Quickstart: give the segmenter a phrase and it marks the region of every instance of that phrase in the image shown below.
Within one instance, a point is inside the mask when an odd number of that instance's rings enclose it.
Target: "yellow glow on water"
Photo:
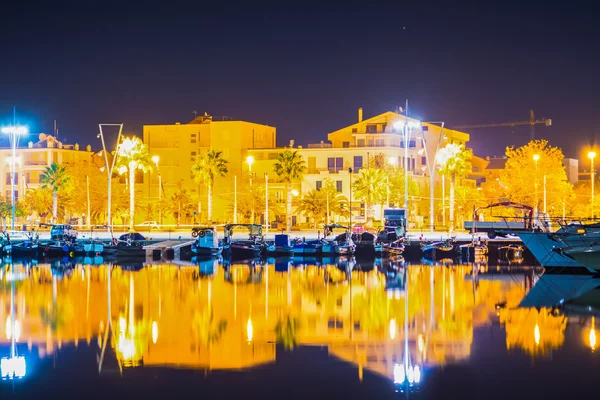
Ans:
[[[158,329],[157,322],[155,321],[153,321],[152,326],[152,340],[153,344],[156,344],[158,337]]]
[[[389,323],[389,335],[391,340],[394,340],[396,336],[396,334],[397,328],[395,319],[391,319]]]
[[[12,335],[12,326],[10,318],[10,315],[6,320],[5,331],[7,340],[8,339],[10,339]]]
[[[252,342],[253,338],[253,327],[252,322],[250,317],[249,316],[246,327],[247,333],[247,340],[248,342]]]
[[[596,340],[595,323],[595,319],[596,318],[592,317],[592,321],[590,330],[589,335],[589,344],[592,351],[594,351],[597,343]]]
[[[119,319],[119,328],[121,332],[124,332],[126,329],[126,321],[124,317],[122,316],[120,316]]]
[[[17,320],[16,319],[14,326],[14,331],[15,341],[18,342],[20,338],[21,332],[21,326],[19,321]]]
[[[540,331],[539,324],[538,326],[537,322],[534,328],[534,338],[536,345],[539,345],[540,343],[541,336]]]
[[[422,353],[424,349],[424,338],[422,334],[420,334],[419,333],[417,342],[418,346],[418,351]]]

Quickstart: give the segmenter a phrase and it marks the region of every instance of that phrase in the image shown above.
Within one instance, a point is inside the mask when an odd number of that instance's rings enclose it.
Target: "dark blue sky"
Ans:
[[[535,110],[537,116],[553,118],[552,128],[538,127],[536,135],[564,148],[567,155],[578,156],[577,151],[600,136],[599,92],[600,30],[591,7],[579,7],[573,2],[554,5],[512,6],[505,2],[479,9],[443,6],[424,2],[394,3],[348,2],[323,7],[302,3],[302,7],[279,3],[275,7],[253,2],[252,8],[231,3],[220,7],[203,3],[161,2],[160,9],[148,2],[137,5],[91,1],[83,3],[42,5],[29,2],[3,6],[0,28],[0,124],[12,120],[12,106],[17,105],[18,118],[36,132],[52,132],[52,121],[57,118],[61,140],[101,146],[95,137],[98,122],[125,122],[125,133],[141,133],[142,124],[186,122],[193,117],[192,111],[239,118],[277,126],[280,146],[294,138],[299,144],[326,139],[326,133],[355,122],[357,107],[364,107],[365,117],[396,108],[409,98],[411,116],[425,120],[442,120],[451,125],[527,120],[529,108]],[[501,155],[506,145],[522,145],[528,140],[528,127],[472,131],[471,145],[479,155]]]

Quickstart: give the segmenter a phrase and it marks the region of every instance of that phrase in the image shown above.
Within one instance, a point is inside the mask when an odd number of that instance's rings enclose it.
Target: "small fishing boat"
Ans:
[[[266,252],[267,246],[262,233],[262,225],[252,224],[228,224],[223,227],[225,232],[224,239],[224,245],[228,246],[230,253],[233,258],[250,258],[248,259],[259,257],[263,251]],[[249,231],[249,238],[244,240],[232,240],[233,230],[237,227],[246,227]]]
[[[112,245],[108,246],[104,246],[103,253],[108,255],[120,257],[136,257],[145,256],[146,251],[143,247],[145,243],[146,239],[142,234],[130,232],[132,233],[123,234],[118,238],[112,238]]]
[[[501,262],[510,263],[510,264],[523,262],[524,252],[524,247],[521,245],[514,244],[510,244],[506,246],[502,246],[498,248],[498,260]]]
[[[395,256],[402,256],[404,252],[405,248],[405,239],[404,238],[391,242],[382,244],[382,251],[384,256],[392,257]]]
[[[50,233],[50,241],[38,244],[38,252],[43,256],[50,256],[73,255],[74,253],[78,232],[75,228],[68,224],[58,224],[56,225],[52,225]]]
[[[289,235],[285,234],[276,234],[274,240],[273,244],[267,246],[267,254],[275,256],[289,256],[294,254],[294,250],[295,246],[291,243]]]
[[[369,232],[364,232],[362,233],[353,235],[353,240],[356,247],[355,252],[357,256],[362,257],[374,257],[381,256],[383,252],[383,243],[378,241],[378,236],[375,235]]]
[[[193,253],[199,256],[217,256],[221,254],[223,250],[223,246],[219,243],[216,231],[213,227],[197,227],[192,229],[192,237],[196,238],[196,240],[192,245],[191,249]]]
[[[455,248],[455,243],[454,239],[448,239],[444,241],[430,243],[426,243],[422,244],[421,250],[424,257],[432,259],[453,258],[457,255]]]
[[[339,224],[325,224],[324,229],[323,248],[322,246],[321,254],[329,254],[350,255],[354,254],[356,247],[352,239],[349,227],[343,226]],[[335,229],[342,229],[345,231],[332,239],[326,239],[332,234]]]
[[[300,240],[293,243],[293,254],[296,256],[314,256],[321,255],[322,251],[323,244],[322,240],[314,240],[304,241]]]

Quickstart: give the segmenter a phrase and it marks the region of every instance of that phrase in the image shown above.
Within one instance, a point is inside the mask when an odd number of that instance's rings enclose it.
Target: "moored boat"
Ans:
[[[339,224],[326,224],[324,227],[324,236],[323,241],[322,254],[354,255],[356,247],[351,237],[350,228]],[[345,231],[338,235],[333,239],[327,239],[328,236],[332,234],[335,229],[341,229]]]
[[[422,244],[421,250],[424,257],[432,259],[441,259],[448,258],[452,259],[458,255],[455,249],[455,243],[453,239],[448,239],[444,241]]]
[[[267,246],[267,255],[288,256],[293,255],[295,246],[290,241],[289,235],[285,234],[276,234],[274,238],[274,243]]]
[[[192,252],[199,256],[216,256],[221,254],[223,250],[223,246],[219,243],[216,231],[213,227],[202,227],[200,228],[194,228],[192,232],[192,236],[196,239],[191,248]]]
[[[255,258],[260,256],[264,252],[266,252],[267,246],[262,233],[262,225],[252,224],[228,224],[223,227],[225,232],[224,239],[224,245],[228,246],[231,257],[240,259],[241,258]],[[235,227],[246,227],[249,231],[249,239],[237,240],[232,239],[233,231]]]
[[[515,264],[523,262],[523,258],[524,248],[522,245],[512,244],[507,245],[499,247],[498,250],[498,261],[507,263],[511,264]]]

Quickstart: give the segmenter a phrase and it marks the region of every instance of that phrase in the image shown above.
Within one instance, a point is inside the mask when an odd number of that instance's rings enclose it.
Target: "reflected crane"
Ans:
[[[530,140],[535,140],[535,124],[543,124],[546,126],[552,126],[552,120],[544,118],[536,120],[534,114],[534,110],[530,110],[530,117],[528,121],[524,121],[510,122],[489,124],[469,125],[457,126],[456,129],[467,129],[484,128],[507,127],[511,127],[525,125],[529,125],[530,135]]]

